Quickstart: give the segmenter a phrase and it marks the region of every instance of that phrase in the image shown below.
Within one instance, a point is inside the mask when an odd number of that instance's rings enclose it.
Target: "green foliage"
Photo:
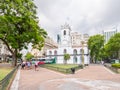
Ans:
[[[45,67],[45,68],[53,70],[64,73],[65,74],[71,74],[72,73],[71,68],[75,68],[75,70],[81,69],[82,67],[82,65],[78,66],[77,64],[65,64],[67,65],[63,64],[46,64],[41,67]]]
[[[70,58],[70,55],[68,54],[64,54],[64,59],[67,64],[67,60],[71,59]]]
[[[107,44],[105,46],[106,52],[107,52],[109,57],[114,58],[119,58],[120,60],[120,33],[116,33],[115,35],[111,37]]]
[[[103,48],[104,42],[104,37],[103,36],[98,34],[98,35],[91,36],[88,41],[88,47],[90,51],[90,55],[92,60],[93,60],[94,63],[96,61],[94,60],[99,60],[100,58],[100,54],[102,46]]]
[[[70,59],[70,55],[68,54],[64,54],[64,60],[69,60]]]
[[[101,60],[102,59],[103,60],[108,59],[108,53],[106,51],[105,47],[102,47],[99,52],[99,59],[97,60]]]
[[[116,63],[118,64],[112,64],[112,67],[119,68],[120,68],[120,63]]]
[[[29,43],[33,43],[32,44],[34,47],[35,48],[41,49],[43,47],[44,43],[44,38],[45,38],[47,34],[45,30],[41,28],[40,28],[38,24],[39,24],[38,19],[36,16],[36,7],[32,0],[0,0],[0,38],[6,45],[7,46],[9,51],[11,52],[15,59],[16,57],[17,59],[17,53],[19,53],[19,51],[23,49],[27,49],[29,47],[27,47]]]
[[[57,68],[67,69],[77,67],[79,65],[75,64],[68,64],[66,65],[62,64],[44,64],[49,67],[50,66]]]
[[[18,53],[17,56],[17,58],[20,58],[18,59],[22,58],[22,54],[20,53]]]
[[[28,61],[34,57],[31,53],[28,52],[25,57],[27,59],[25,60],[29,60]]]

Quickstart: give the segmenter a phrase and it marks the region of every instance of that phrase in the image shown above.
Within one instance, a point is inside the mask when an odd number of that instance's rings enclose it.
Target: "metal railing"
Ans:
[[[12,77],[17,69],[18,69],[19,65],[17,66],[8,74],[7,75],[7,76],[0,81],[0,90],[6,90],[9,84]]]

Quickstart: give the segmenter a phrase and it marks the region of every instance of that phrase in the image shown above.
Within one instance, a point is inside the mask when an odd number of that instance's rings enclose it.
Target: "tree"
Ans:
[[[70,58],[70,55],[68,54],[64,54],[65,65],[66,63],[67,65],[67,60],[71,59]]]
[[[95,64],[96,60],[99,60],[100,58],[100,51],[104,44],[104,37],[103,36],[98,34],[98,35],[91,36],[88,41],[88,47],[90,51],[90,55],[92,62],[94,62]]]
[[[28,52],[25,57],[27,59],[25,60],[29,60],[28,61],[34,57],[30,52]]]
[[[108,59],[108,53],[106,51],[105,46],[101,48],[99,52],[99,59],[97,60],[103,60]]]
[[[116,58],[120,59],[120,33],[116,33],[115,35],[111,37],[107,44],[105,45],[106,51],[107,52],[109,57],[112,58]]]
[[[43,48],[44,42],[44,38],[45,38],[47,34],[45,30],[39,27],[38,23],[38,18],[36,16],[36,7],[32,0],[0,0],[0,38],[4,43],[7,47],[8,49],[11,53],[13,57],[14,65],[15,67],[17,64],[17,56],[22,49],[26,49],[29,47],[27,47],[29,43],[32,43],[33,47],[36,48],[41,49],[42,46]]]

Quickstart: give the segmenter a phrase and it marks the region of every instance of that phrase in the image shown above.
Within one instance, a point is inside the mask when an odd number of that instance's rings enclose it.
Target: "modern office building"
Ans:
[[[116,33],[117,33],[117,29],[113,29],[109,28],[111,29],[107,29],[103,31],[103,32],[105,43],[106,44],[112,36]]]

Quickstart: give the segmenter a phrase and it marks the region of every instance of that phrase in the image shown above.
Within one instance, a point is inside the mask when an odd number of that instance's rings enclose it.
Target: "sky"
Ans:
[[[60,31],[61,25],[64,25],[66,21],[69,25],[70,25],[73,32],[78,32],[82,34],[84,34],[86,33],[90,35],[94,35],[102,32],[102,30],[104,30],[108,28],[113,29],[111,28],[116,28],[119,32],[120,22],[120,0],[34,0],[35,3],[37,7],[37,15],[39,18],[39,25],[47,31],[49,36],[55,40],[56,40],[57,34],[61,32]]]
[[[67,22],[70,25],[73,32],[78,32],[82,34],[88,33],[87,34],[91,35],[89,36],[97,34],[102,33],[102,31],[107,29],[111,29],[115,28],[116,29],[120,32],[120,0],[34,0],[35,5],[36,3],[37,9],[37,15],[39,18],[39,24],[41,28],[45,29],[50,37],[55,41],[57,41],[57,34],[59,34],[61,29],[61,25],[63,25]],[[30,50],[25,50],[22,52],[26,53],[32,49],[30,48],[28,49]],[[28,46],[30,47],[32,46]]]

